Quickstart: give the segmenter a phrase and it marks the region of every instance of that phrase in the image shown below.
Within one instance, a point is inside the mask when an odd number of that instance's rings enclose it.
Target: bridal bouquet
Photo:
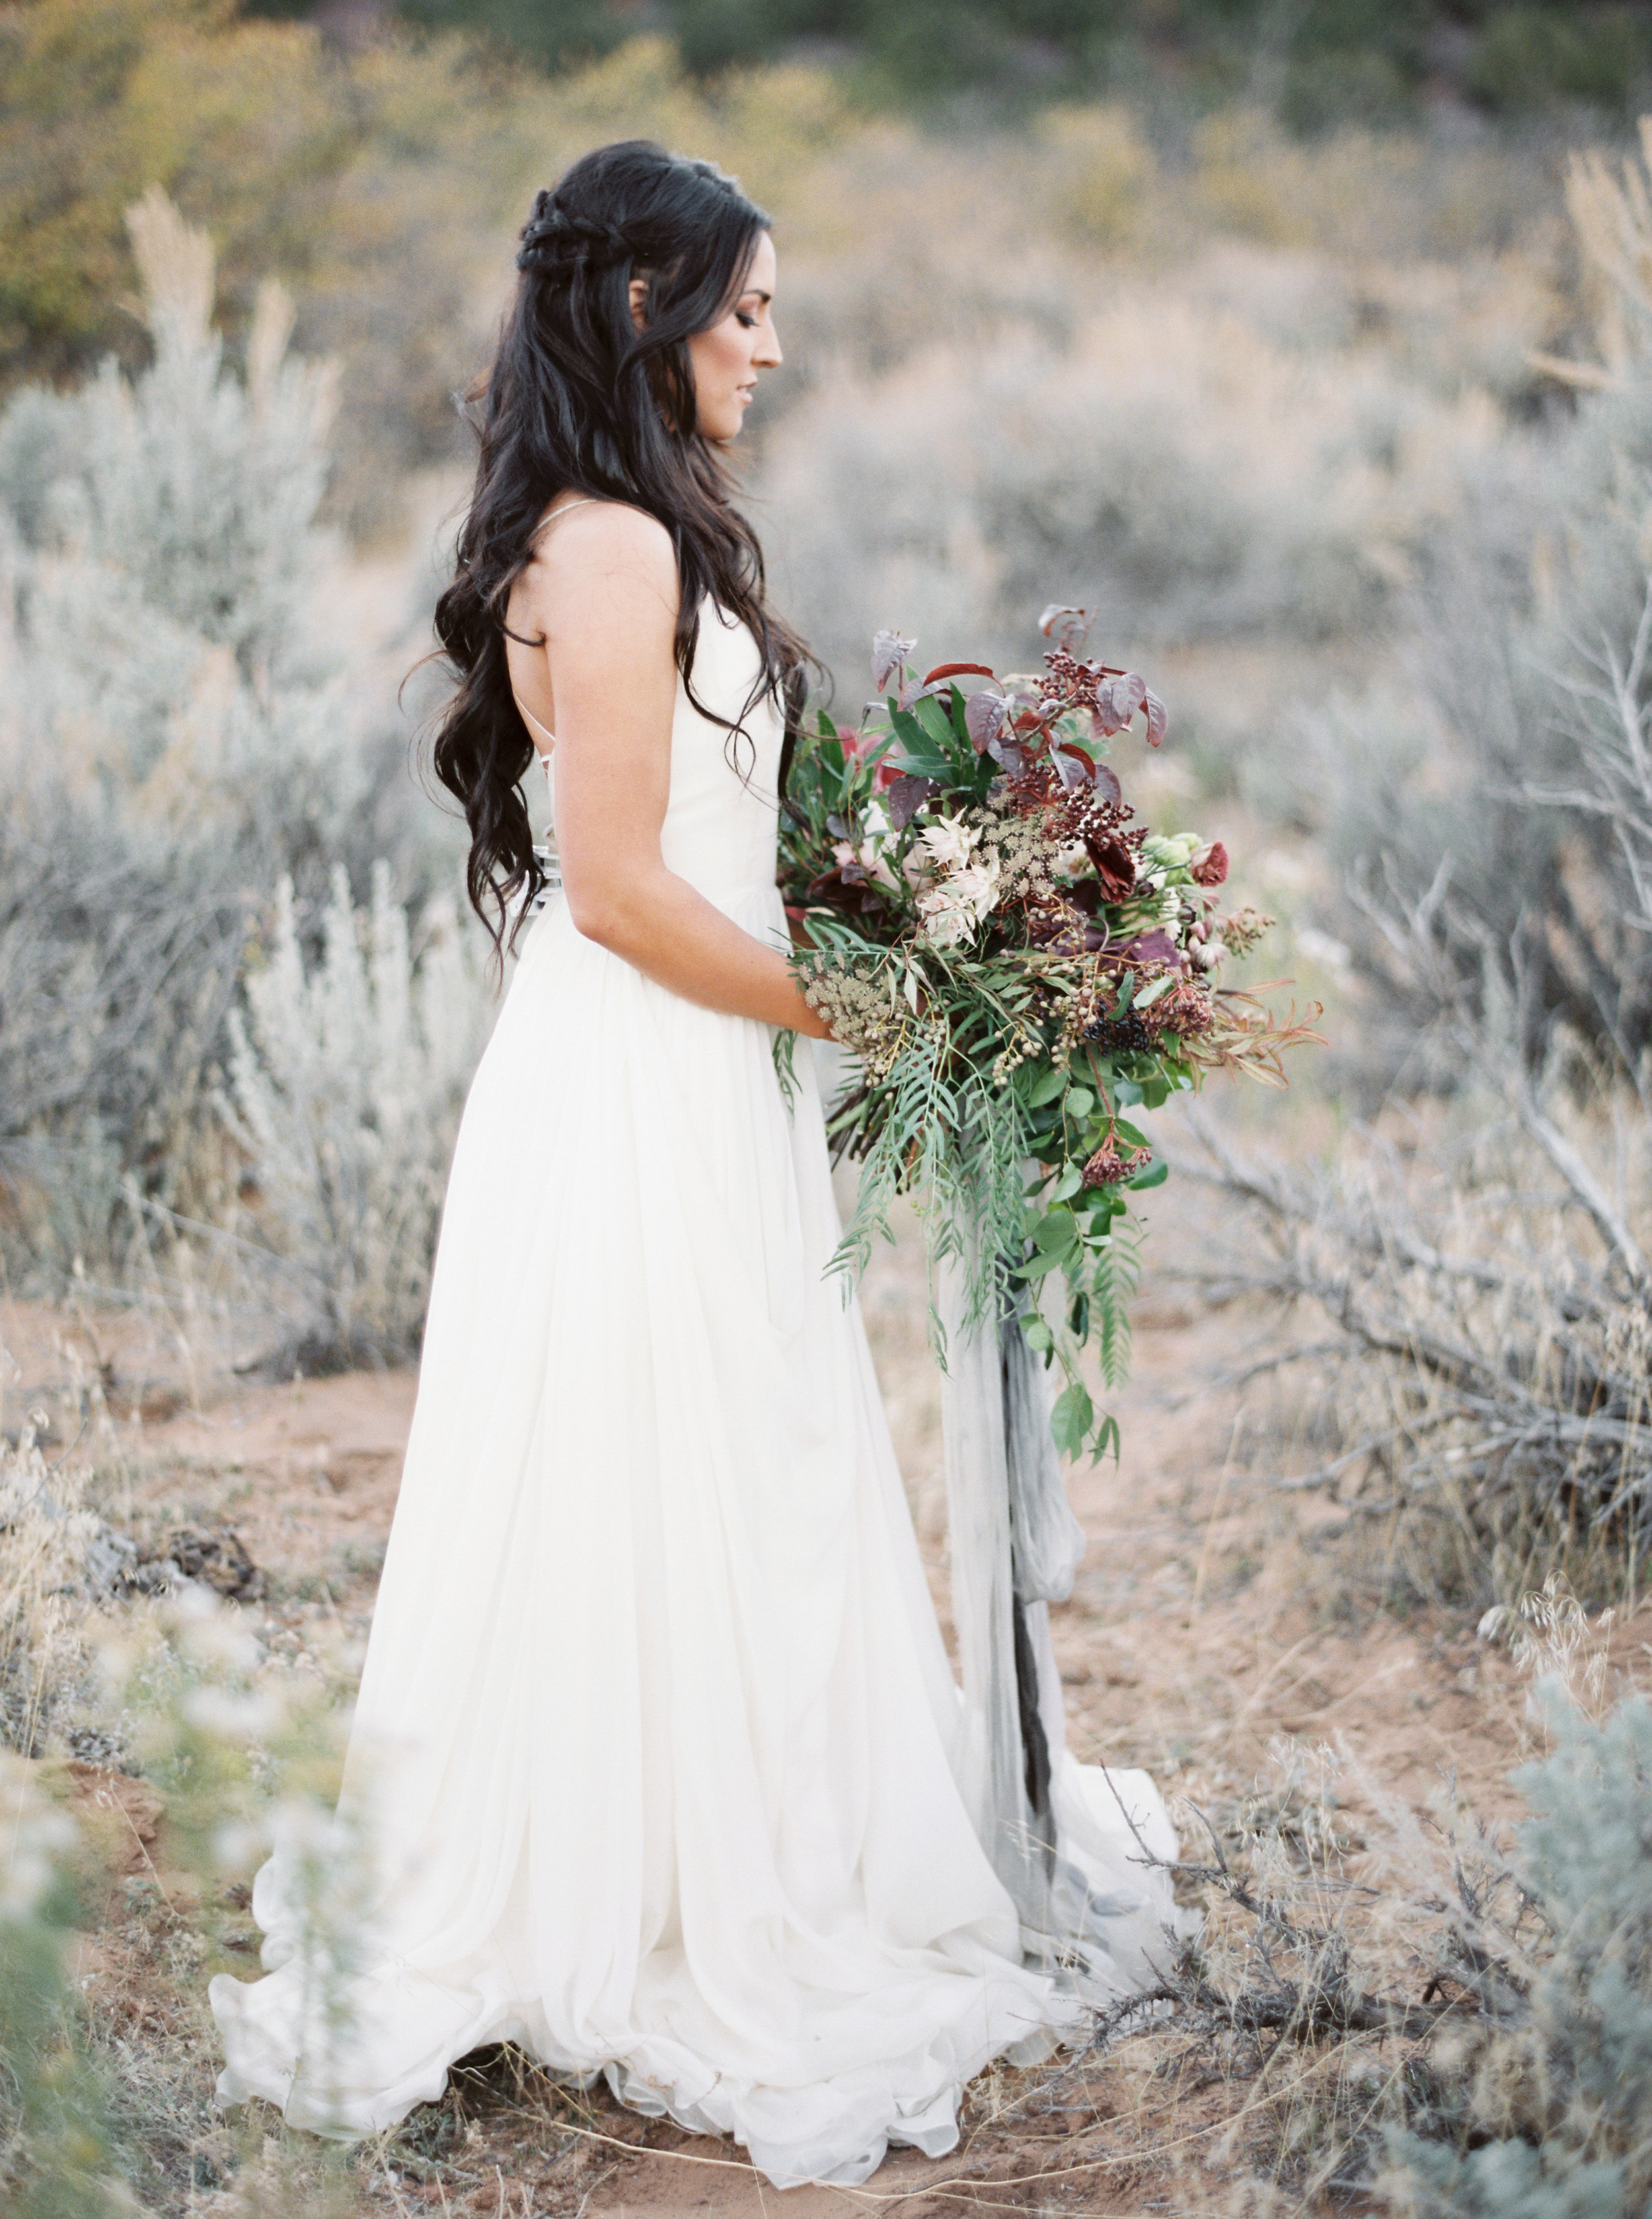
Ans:
[[[1276,1024],[1252,997],[1220,983],[1225,958],[1250,949],[1272,919],[1219,907],[1229,861],[1221,842],[1154,832],[1135,819],[1105,758],[1109,743],[1140,714],[1153,747],[1165,737],[1165,709],[1139,675],[1082,659],[1085,612],[1055,606],[1040,620],[1053,645],[1041,674],[997,676],[984,664],[948,663],[916,676],[908,662],[916,643],[885,631],[873,642],[875,701],[852,730],[823,713],[794,752],[780,827],[780,885],[799,944],[793,959],[805,997],[859,1060],[856,1076],[827,1115],[833,1149],[863,1164],[858,1203],[835,1264],[858,1272],[900,1193],[922,1196],[935,1254],[960,1256],[970,1271],[972,1318],[1008,1302],[1026,1305],[1025,1335],[1066,1377],[1053,1414],[1058,1445],[1069,1454],[1118,1445],[1116,1421],[1097,1412],[1078,1372],[1082,1350],[1093,1340],[1109,1386],[1123,1379],[1137,1252],[1127,1197],[1162,1181],[1167,1169],[1128,1112],[1154,1108],[1220,1067],[1282,1086],[1282,1049],[1316,1037],[1305,1024]],[[1029,1302],[1027,1291],[1058,1271],[1065,1285],[1061,1304]]]

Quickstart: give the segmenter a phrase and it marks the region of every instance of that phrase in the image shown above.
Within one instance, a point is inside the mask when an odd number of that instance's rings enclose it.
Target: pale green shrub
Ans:
[[[1410,1077],[1449,1086],[1485,1058],[1463,1050],[1465,1036],[1528,1072],[1568,1061],[1612,1068],[1652,1108],[1652,979],[1644,959],[1652,911],[1652,774],[1645,749],[1652,705],[1652,230],[1645,162],[1624,164],[1622,184],[1598,161],[1574,166],[1568,196],[1581,252],[1596,284],[1600,361],[1550,362],[1577,390],[1576,418],[1547,443],[1499,449],[1468,475],[1469,500],[1421,567],[1404,678],[1308,721],[1326,803],[1329,846],[1346,891],[1331,927],[1351,947],[1393,1049],[1411,1059]]]
[[[1066,339],[1030,311],[1019,333],[935,351],[879,376],[842,364],[792,408],[767,441],[759,486],[782,589],[852,702],[863,687],[866,642],[879,624],[897,622],[939,659],[965,652],[1015,668],[1034,655],[1026,614],[1056,596],[1096,611],[1096,639],[1119,655],[1197,641],[1314,643],[1367,630],[1392,614],[1394,584],[1452,508],[1464,463],[1494,436],[1494,412],[1481,395],[1444,400],[1367,358],[1283,343],[1237,309],[1146,280],[1118,278],[1108,313]]]
[[[68,1868],[78,1839],[74,1824],[41,1791],[35,1768],[0,1749],[0,2201],[11,2219],[95,2219],[134,2210],[134,2201],[116,2176],[109,2136],[105,2087],[81,2040],[65,1961],[77,1911]]]
[[[464,1093],[494,1014],[475,930],[442,898],[425,915],[415,960],[403,911],[391,899],[388,867],[376,867],[370,909],[357,912],[342,872],[336,873],[323,923],[324,954],[312,967],[305,961],[290,881],[283,881],[265,960],[245,976],[246,1015],[231,1014],[231,1088],[224,1114],[251,1163],[261,1192],[258,1219],[301,1299],[293,1353],[307,1364],[407,1358],[417,1347],[446,1171]]]
[[[1524,2003],[1511,2005],[1500,2023],[1442,2042],[1422,2080],[1412,2127],[1390,2135],[1380,2190],[1387,2207],[1412,2219],[1624,2219],[1645,2210],[1652,2185],[1652,1708],[1636,1695],[1596,1723],[1550,1682],[1545,1697],[1554,1751],[1513,1776],[1532,1813],[1518,1829],[1512,1875],[1545,1929]]]

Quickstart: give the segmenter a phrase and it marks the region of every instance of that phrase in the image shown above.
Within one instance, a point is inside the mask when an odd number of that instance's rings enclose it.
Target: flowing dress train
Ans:
[[[995,2054],[1038,2054],[1084,2018],[1071,1988],[1024,1961],[1015,1909],[976,1837],[964,1792],[969,1729],[928,1595],[858,1311],[822,1273],[839,1236],[812,1060],[800,1047],[788,1104],[766,1025],[699,1008],[578,934],[559,894],[533,923],[468,1102],[450,1175],[407,1461],[355,1713],[341,1811],[370,1823],[375,1856],[363,1950],[331,2010],[320,1980],[298,1849],[277,1849],[253,1889],[267,1977],[210,1984],[227,2061],[220,2100],[265,2097],[296,2123],[351,2137],[383,2129],[443,2089],[450,2063],[481,2043],[514,2040],[560,2075],[606,2078],[624,2104],[738,2139],[776,2183],[863,2181],[891,2142],[950,2148],[961,2085]],[[699,714],[679,684],[664,861],[750,933],[785,944],[774,866],[779,724],[768,704],[746,716],[747,743]],[[1109,1871],[1110,1961],[1090,1972],[1117,1992],[1141,1980],[1169,1906],[1120,1819]],[[705,606],[695,691],[736,717],[759,668],[751,634]],[[1162,1808],[1143,1775],[1119,1774],[1140,1823],[1166,1839]]]

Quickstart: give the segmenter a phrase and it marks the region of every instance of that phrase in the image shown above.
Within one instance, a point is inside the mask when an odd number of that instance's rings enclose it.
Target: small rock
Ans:
[[[264,1597],[267,1584],[264,1571],[256,1566],[238,1535],[227,1526],[213,1532],[189,1526],[174,1531],[162,1545],[140,1553],[137,1561],[125,1575],[121,1584],[129,1591],[153,1594],[165,1592],[194,1580],[226,1599],[252,1601]]]

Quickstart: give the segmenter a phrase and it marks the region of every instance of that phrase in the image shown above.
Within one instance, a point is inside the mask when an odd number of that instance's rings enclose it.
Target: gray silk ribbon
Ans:
[[[939,1266],[939,1299],[947,1350],[941,1396],[953,1615],[969,1737],[964,1785],[978,1837],[1019,1913],[1028,1956],[1046,1962],[1084,1963],[1086,1940],[1106,1945],[1111,1926],[1135,1901],[1102,1897],[1064,1850],[1063,1825],[1084,1826],[1058,1775],[1065,1760],[1064,1701],[1048,1629],[1047,1604],[1069,1597],[1087,1538],[1068,1501],[1051,1429],[1045,1372],[1023,1337],[1020,1314],[1010,1308],[970,1323],[966,1266],[952,1259]]]

